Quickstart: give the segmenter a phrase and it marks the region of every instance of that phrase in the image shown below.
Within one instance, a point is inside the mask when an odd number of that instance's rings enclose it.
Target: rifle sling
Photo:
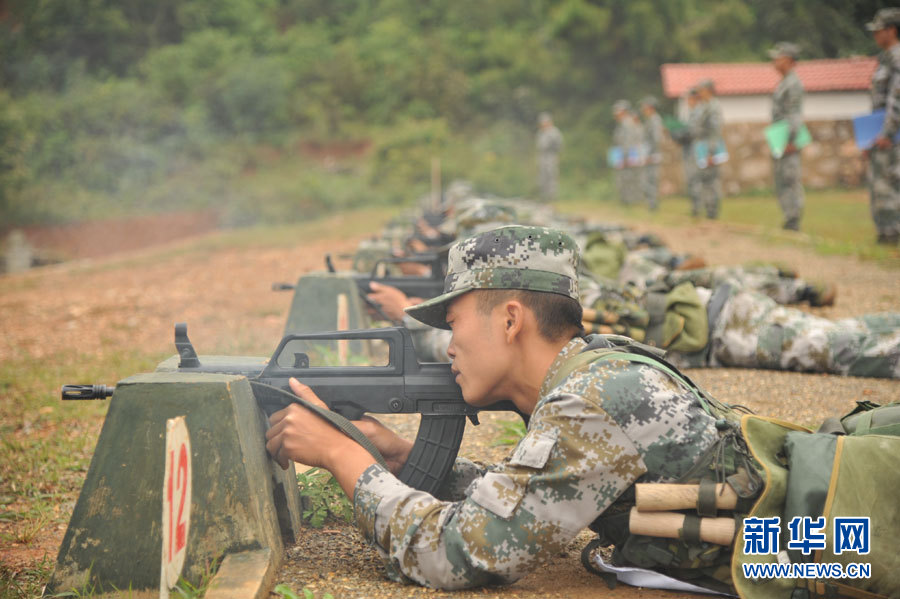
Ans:
[[[297,403],[311,411],[331,424],[340,431],[345,434],[360,445],[374,457],[378,464],[385,468],[389,469],[384,458],[376,447],[351,421],[337,413],[309,402],[291,393],[279,388],[256,381],[249,381],[257,397],[271,395],[280,396],[280,403],[286,406],[290,403]]]

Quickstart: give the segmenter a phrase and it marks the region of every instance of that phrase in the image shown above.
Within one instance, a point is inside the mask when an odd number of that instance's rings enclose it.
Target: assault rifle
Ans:
[[[476,408],[464,402],[460,388],[455,382],[449,363],[418,363],[409,331],[403,327],[318,333],[289,334],[282,339],[271,358],[228,358],[220,356],[198,356],[188,337],[186,323],[175,324],[175,343],[178,354],[159,365],[158,371],[244,375],[248,378],[259,405],[269,416],[297,399],[289,390],[288,380],[293,376],[310,387],[331,410],[351,420],[358,419],[365,413],[382,414],[421,414],[420,424],[413,448],[399,475],[400,481],[432,494],[436,491],[454,463],[462,438],[467,418],[477,425],[479,409],[513,411],[528,419],[510,401],[500,402],[486,408]],[[330,366],[310,365],[310,354],[300,350],[312,341],[348,340],[381,341],[387,346],[387,359],[378,366]],[[63,400],[104,399],[113,394],[115,388],[102,385],[65,385],[62,390]]]
[[[372,281],[397,288],[409,297],[419,297],[423,299],[430,299],[443,293],[446,252],[442,253],[428,253],[399,257],[387,257],[377,260],[369,273],[346,272],[341,274],[354,280],[358,288],[361,297],[368,304],[373,305],[366,295],[372,291],[369,285]],[[388,264],[413,263],[423,264],[430,267],[430,274],[426,276],[413,276],[393,275],[388,273]],[[273,283],[272,289],[276,291],[295,290],[296,285],[288,283]],[[328,272],[336,273],[330,255],[326,255],[325,261]]]

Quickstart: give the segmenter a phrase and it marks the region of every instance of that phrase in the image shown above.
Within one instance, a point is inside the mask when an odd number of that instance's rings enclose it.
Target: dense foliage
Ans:
[[[308,213],[360,203],[406,201],[427,190],[432,157],[441,157],[444,178],[464,177],[496,193],[525,196],[533,192],[533,132],[538,111],[551,109],[566,138],[563,194],[585,194],[604,172],[601,157],[611,123],[609,105],[617,98],[661,93],[659,66],[663,62],[765,60],[765,50],[781,38],[800,41],[808,58],[874,53],[876,48],[862,26],[885,1],[877,0],[237,0],[0,0],[0,155],[0,224],[47,222],[186,207],[216,207],[231,223],[292,220]]]

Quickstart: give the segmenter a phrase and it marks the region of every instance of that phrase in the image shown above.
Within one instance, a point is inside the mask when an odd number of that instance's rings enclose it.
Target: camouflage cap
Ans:
[[[628,100],[620,99],[613,104],[612,109],[613,113],[615,114],[621,111],[631,111],[631,104]]]
[[[410,316],[433,327],[447,329],[446,312],[449,303],[458,296],[475,289],[517,289],[556,293],[578,300],[577,275],[579,252],[576,242],[567,234],[559,230],[535,226],[510,225],[482,233],[456,243],[448,253],[448,273],[445,279],[444,294],[405,310]]]
[[[644,107],[645,106],[650,106],[656,109],[658,105],[658,101],[656,97],[652,95],[648,95],[640,100],[640,106]]]
[[[890,26],[897,26],[900,21],[900,8],[884,8],[877,11],[872,21],[866,24],[866,29],[869,31],[877,31]]]
[[[777,42],[773,48],[768,51],[769,58],[774,59],[784,55],[794,60],[797,60],[800,54],[800,49],[798,45],[790,42]]]
[[[697,90],[703,89],[707,89],[711,91],[715,91],[715,85],[713,80],[709,78],[705,78],[697,82],[695,86]]]

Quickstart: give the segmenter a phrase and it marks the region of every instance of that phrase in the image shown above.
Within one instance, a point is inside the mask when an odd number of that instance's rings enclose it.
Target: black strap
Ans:
[[[697,512],[701,517],[715,517],[717,514],[716,499],[716,481],[709,478],[704,478],[700,480],[698,493]]]
[[[834,417],[829,417],[824,420],[819,428],[816,432],[821,433],[838,435],[842,435],[846,434],[843,426],[838,418]]]
[[[351,421],[337,413],[313,404],[297,396],[282,389],[256,381],[249,381],[257,398],[265,397],[270,404],[272,399],[286,407],[291,403],[297,403],[308,409],[328,422],[355,441],[370,453],[381,466],[388,468],[385,460],[376,447]]]
[[[679,531],[679,537],[685,542],[689,544],[701,544],[700,532],[701,518],[692,514],[686,514],[684,522],[681,529]]]

